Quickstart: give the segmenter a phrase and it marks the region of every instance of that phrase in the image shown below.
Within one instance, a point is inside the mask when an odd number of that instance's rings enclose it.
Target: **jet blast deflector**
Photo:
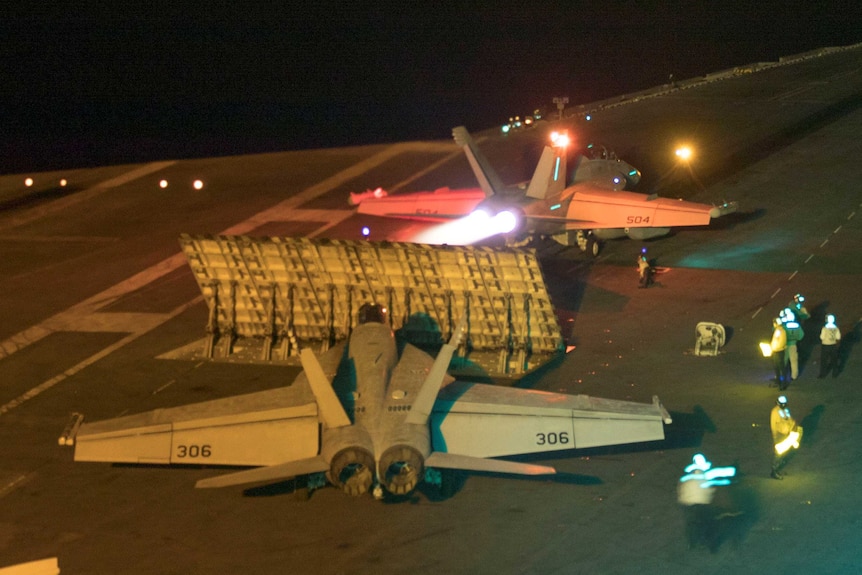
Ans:
[[[210,311],[206,339],[192,353],[209,358],[245,361],[298,363],[299,350],[306,347],[323,352],[347,338],[355,327],[356,311],[363,303],[374,302],[388,307],[390,327],[407,341],[433,353],[450,337],[461,315],[466,315],[464,336],[449,371],[454,374],[492,377],[518,377],[555,357],[563,349],[561,332],[539,264],[532,250],[467,246],[434,246],[400,243],[297,238],[255,238],[243,236],[182,236],[179,241]]]

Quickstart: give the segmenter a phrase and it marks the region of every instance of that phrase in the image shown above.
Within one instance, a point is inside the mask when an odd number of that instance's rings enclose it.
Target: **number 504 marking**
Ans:
[[[197,445],[194,444],[190,445],[178,445],[176,456],[178,458],[207,458],[211,456],[211,446],[206,444],[204,445]]]
[[[562,432],[536,433],[537,445],[549,445],[566,444],[570,443],[570,438],[568,432]]]

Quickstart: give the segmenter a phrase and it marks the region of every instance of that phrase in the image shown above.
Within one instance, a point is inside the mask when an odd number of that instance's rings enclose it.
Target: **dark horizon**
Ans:
[[[862,42],[859,11],[854,3],[837,2],[829,9],[766,2],[753,8],[724,5],[720,11],[673,2],[637,12],[619,1],[585,6],[562,2],[544,2],[526,9],[519,3],[472,6],[464,3],[389,11],[381,4],[343,6],[325,3],[299,12],[291,6],[228,8],[209,2],[181,8],[65,11],[57,7],[12,8],[5,22],[2,152],[0,174],[165,159],[176,159],[428,139],[447,139],[453,125],[464,124],[475,131],[501,124],[509,116],[526,114],[557,96],[568,96],[573,106],[666,83],[670,74],[679,80],[821,48]]]

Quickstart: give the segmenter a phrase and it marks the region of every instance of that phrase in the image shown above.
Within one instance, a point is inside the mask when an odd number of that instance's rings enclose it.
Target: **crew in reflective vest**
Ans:
[[[736,474],[736,467],[713,467],[711,462],[707,460],[703,454],[698,453],[693,456],[692,463],[685,468],[685,474],[680,478],[677,489],[678,501],[683,507],[685,515],[686,529],[686,535],[690,549],[702,544],[712,548],[717,543],[716,538],[715,513],[711,506],[715,493],[716,486],[728,485]]]
[[[774,447],[774,455],[771,473],[772,479],[783,479],[783,475],[780,471],[784,463],[786,455],[793,449],[797,449],[802,435],[802,428],[798,426],[789,409],[786,396],[782,395],[777,398],[776,404],[773,408],[770,417],[770,426],[772,434]]]
[[[787,308],[782,313],[782,318],[786,334],[787,341],[786,352],[786,361],[790,366],[790,378],[795,381],[798,376],[798,365],[799,367],[797,343],[804,337],[804,332],[802,326],[796,320],[795,315],[791,309]]]
[[[783,324],[780,318],[773,320],[773,333],[770,344],[771,354],[775,375],[775,382],[781,391],[787,387],[786,363],[785,358],[785,352],[787,345],[787,335]]]
[[[804,304],[806,298],[801,294],[796,294],[793,300],[788,306],[794,313],[798,321],[803,322],[807,321],[810,317],[810,315]]]
[[[837,377],[839,370],[839,344],[841,337],[841,333],[835,322],[835,316],[829,313],[826,317],[826,322],[820,332],[821,348],[821,356],[819,378],[823,378],[831,372],[833,377]]]

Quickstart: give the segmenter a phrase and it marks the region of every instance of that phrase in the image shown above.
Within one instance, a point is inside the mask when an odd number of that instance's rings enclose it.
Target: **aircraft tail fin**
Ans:
[[[497,174],[490,165],[488,161],[480,151],[467,130],[464,126],[459,126],[452,129],[453,137],[456,143],[463,148],[468,160],[481,188],[484,192],[486,197],[490,197],[503,188],[502,182]]]
[[[526,196],[535,199],[542,199],[559,195],[565,187],[566,161],[566,148],[562,146],[546,146],[543,151],[527,190]]]
[[[452,356],[459,345],[466,323],[466,314],[464,314],[459,321],[448,343],[443,345],[421,387],[406,419],[406,423],[419,424],[426,424],[447,372]]]
[[[318,359],[310,349],[306,348],[301,350],[300,357],[301,363],[312,392],[317,402],[324,424],[330,428],[341,427],[351,425],[351,421],[338,398]]]
[[[274,482],[290,479],[302,475],[327,471],[330,467],[323,457],[319,455],[311,458],[263,467],[259,467],[200,480],[196,483],[195,488],[214,488],[253,483]]]
[[[504,473],[522,475],[542,475],[555,474],[556,470],[552,467],[516,462],[439,452],[432,452],[425,461],[426,467],[432,467],[448,469],[456,469],[497,473]]]

